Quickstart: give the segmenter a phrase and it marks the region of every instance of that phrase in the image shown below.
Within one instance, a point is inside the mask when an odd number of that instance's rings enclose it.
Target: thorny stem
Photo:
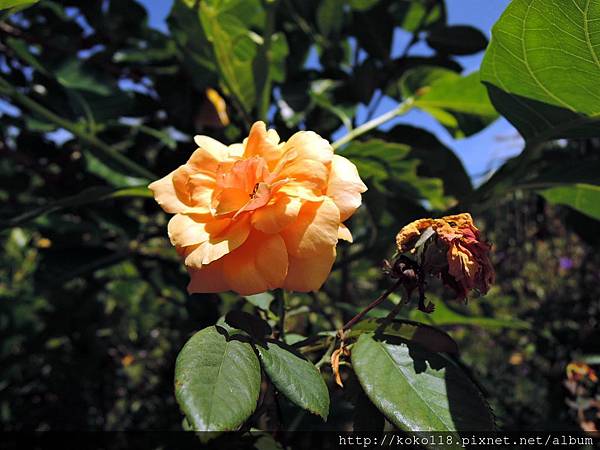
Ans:
[[[360,320],[370,311],[376,307],[380,304],[402,285],[403,281],[402,279],[399,279],[390,287],[384,292],[375,300],[364,309],[351,319],[344,325],[340,331],[342,332],[350,328]]]
[[[404,305],[408,302],[409,298],[408,292],[404,289],[400,300],[394,307],[390,312],[384,319],[382,323],[382,327],[384,328],[391,323],[398,314]]]
[[[394,118],[398,116],[406,114],[413,106],[414,101],[413,97],[409,97],[392,110],[377,117],[369,121],[354,129],[344,136],[333,143],[332,144],[333,149],[335,150],[358,137],[376,128]]]

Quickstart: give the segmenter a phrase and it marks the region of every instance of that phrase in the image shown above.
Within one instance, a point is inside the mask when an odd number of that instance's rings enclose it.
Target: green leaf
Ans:
[[[394,29],[395,24],[385,2],[382,2],[367,11],[361,12],[356,12],[353,14],[354,22],[354,26],[352,30],[356,37],[360,47],[367,51],[370,56],[385,60],[389,59],[392,45]],[[340,12],[336,13],[341,16]]]
[[[479,30],[473,27],[457,25],[458,26],[443,26],[433,28],[428,34],[426,40],[430,47],[441,53],[456,55],[470,55],[481,51],[485,49],[488,43],[486,36]]]
[[[444,209],[448,204],[448,198],[444,197],[442,182],[436,178],[418,177],[417,170],[420,163],[418,159],[407,159],[410,150],[408,146],[396,143],[388,142],[378,139],[372,139],[364,142],[353,142],[340,153],[354,162],[357,166],[359,172],[367,184],[389,195],[397,195],[401,194],[412,201],[421,199],[429,202],[433,208]]]
[[[376,5],[379,1],[380,0],[349,0],[349,3],[352,9],[359,11],[365,11],[371,8]]]
[[[281,343],[271,341],[263,345],[256,346],[265,371],[278,390],[282,393],[292,402],[298,406],[320,416],[326,421],[329,411],[330,400],[327,387],[318,369],[309,361],[287,349]]]
[[[24,40],[11,37],[6,38],[7,43],[12,49],[21,59],[32,67],[36,70],[45,75],[50,75],[49,73],[43,65],[31,52],[28,45]]]
[[[217,63],[227,87],[240,102],[247,112],[253,108],[256,98],[256,93],[253,72],[253,62],[257,54],[257,43],[249,27],[249,22],[253,15],[251,14],[245,18],[240,13],[247,10],[246,8],[262,10],[259,2],[217,2],[200,2],[200,19],[206,35],[208,39],[212,44]]]
[[[250,416],[256,407],[260,388],[261,375],[259,362],[250,344],[234,338],[229,339],[225,334],[213,326],[196,333],[185,345],[177,357],[175,372],[175,392],[177,400],[189,423],[197,431],[228,431],[238,429]]]
[[[85,156],[86,167],[89,172],[103,179],[111,185],[117,188],[124,187],[133,187],[144,183],[145,180],[137,177],[133,177],[127,174],[117,166],[108,164],[90,152],[88,152]]]
[[[316,14],[316,19],[317,25],[320,31],[324,36],[337,35],[340,31],[343,24],[343,11],[345,0],[324,0],[319,3]]]
[[[372,334],[362,334],[352,349],[351,359],[353,368],[366,394],[376,407],[396,426],[405,431],[490,431],[494,429],[493,417],[481,394],[467,375],[452,361],[440,354],[427,352],[418,347],[394,343],[390,340],[384,341],[376,340]]]
[[[213,52],[212,47],[205,33],[198,14],[196,10],[192,9],[195,2],[191,2],[187,7],[182,0],[172,2],[173,6],[167,21],[173,39],[177,44],[180,50],[183,54],[183,64],[187,69],[197,89],[202,90],[211,85],[216,85],[218,71]]]
[[[54,74],[57,80],[65,87],[69,89],[73,89],[103,95],[111,95],[115,90],[115,86],[114,82],[103,74],[96,71],[88,64],[72,57],[54,70]]]
[[[263,310],[268,311],[270,306],[274,299],[274,297],[271,293],[265,292],[266,293],[254,294],[256,295],[245,296],[246,300],[256,307]]]
[[[595,219],[600,220],[600,186],[580,183],[576,184],[554,187],[540,191],[540,194],[550,203],[565,205],[574,209]]]
[[[405,30],[413,33],[419,30],[424,29],[437,25],[444,24],[446,20],[446,14],[444,2],[439,0],[430,1],[424,0],[401,0],[393,2],[391,13],[399,26]]]
[[[457,138],[469,136],[486,127],[499,116],[490,101],[485,88],[480,82],[479,73],[475,72],[463,77],[447,69],[436,67],[420,67],[408,71],[401,80],[401,89],[404,97],[414,97],[414,106],[432,115]]]
[[[284,82],[286,73],[285,71],[286,63],[286,58],[289,53],[289,49],[285,34],[281,33],[274,33],[271,37],[271,46],[270,50],[271,56],[271,64],[270,68],[273,81],[278,82]]]
[[[469,316],[458,313],[451,309],[441,300],[435,300],[435,309],[433,313],[424,313],[417,310],[413,310],[410,315],[411,319],[421,322],[428,323],[440,326],[460,325],[479,326],[485,328],[492,328],[531,329],[531,324],[517,319],[502,319],[494,318]]]
[[[359,336],[365,333],[371,333],[375,332],[379,335],[391,336],[400,338],[409,343],[417,344],[421,346],[425,349],[432,352],[444,352],[458,354],[458,347],[455,341],[444,331],[422,323],[405,320],[397,319],[384,327],[385,323],[385,318],[370,318],[362,321],[353,326],[348,336],[350,338]]]
[[[12,14],[29,7],[39,2],[39,0],[0,0],[0,10],[10,10],[4,13]]]
[[[573,0],[561,2],[542,2],[534,0],[513,0],[492,30],[492,38],[483,62],[481,72],[482,79],[488,86],[491,98],[497,109],[514,125],[526,139],[540,141],[557,138],[597,136],[600,131],[600,91],[600,3],[588,0]]]
[[[407,125],[397,125],[386,133],[387,140],[410,146],[411,150],[408,156],[422,161],[417,171],[420,176],[438,178],[443,181],[445,194],[460,199],[471,193],[473,189],[470,178],[461,161],[451,149],[447,147],[434,135],[420,128]]]

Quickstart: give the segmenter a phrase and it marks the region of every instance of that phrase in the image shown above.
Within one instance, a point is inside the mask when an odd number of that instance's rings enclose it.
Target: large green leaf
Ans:
[[[490,101],[485,88],[480,81],[478,71],[464,77],[450,70],[439,67],[419,67],[406,72],[401,81],[401,88],[403,97],[414,97],[414,106],[430,114],[452,133],[456,137],[462,137],[471,135],[486,127],[498,117],[497,113]]]
[[[493,29],[491,42],[484,59],[481,71],[482,80],[488,85],[493,103],[502,114],[515,125],[527,140],[544,140],[553,138],[597,135],[600,131],[600,90],[600,2],[588,0],[551,1],[529,0],[513,0]]]
[[[573,208],[595,219],[600,220],[600,186],[580,183],[571,185],[559,186],[543,190],[539,193],[550,203],[565,205]]]
[[[265,371],[278,390],[295,404],[321,417],[326,421],[329,411],[330,400],[327,387],[318,369],[309,361],[287,349],[277,342],[268,342],[256,346]]]
[[[225,431],[237,429],[252,413],[256,407],[260,388],[261,375],[259,362],[251,345],[235,338],[229,338],[215,327],[209,327],[195,334],[185,345],[177,357],[175,372],[175,391],[177,400],[189,423],[196,431]]]
[[[375,406],[396,426],[407,431],[446,431],[453,432],[494,430],[493,417],[481,394],[467,375],[452,361],[440,354],[427,352],[416,346],[378,340],[371,334],[362,334],[352,349],[352,365],[363,389]]]

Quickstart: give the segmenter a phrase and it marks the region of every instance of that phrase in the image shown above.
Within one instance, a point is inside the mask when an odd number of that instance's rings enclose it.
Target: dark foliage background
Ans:
[[[262,60],[250,37],[224,25],[221,50],[207,34],[192,0],[176,0],[168,19],[168,35],[148,27],[146,10],[133,0],[46,1],[0,21],[2,120],[0,127],[0,214],[2,218],[0,280],[0,425],[5,430],[63,430],[180,429],[182,417],[174,400],[172,383],[175,357],[189,336],[234,308],[253,311],[248,300],[232,295],[186,295],[187,276],[166,236],[167,217],[140,186],[185,162],[193,148],[192,135],[207,134],[226,143],[242,140],[252,117],[268,117],[284,140],[299,128],[312,129],[327,138],[347,123],[356,125],[355,110],[360,103],[373,107],[383,94],[402,102],[401,76],[414,67],[435,66],[461,73],[454,56],[479,52],[486,46],[486,38],[475,29],[449,30],[443,1],[339,0],[284,0],[279,4],[273,25],[272,59]],[[493,244],[498,283],[489,295],[464,305],[445,299],[434,316],[425,319],[446,327],[461,345],[463,357],[487,392],[500,426],[509,429],[574,428],[578,426],[565,401],[567,394],[562,385],[566,365],[573,359],[598,352],[600,307],[597,222],[579,212],[548,205],[543,198],[519,186],[482,197],[474,197],[471,182],[458,158],[432,135],[421,129],[400,125],[343,149],[369,185],[364,206],[350,224],[357,243],[342,244],[333,274],[320,294],[292,296],[288,325],[296,336],[339,326],[388,285],[380,270],[382,259],[392,253],[395,233],[411,220],[462,207],[473,212]],[[326,426],[286,403],[282,420],[286,428],[348,427],[358,388],[350,379],[347,390],[333,389],[332,412]],[[566,166],[576,160],[598,165],[598,141],[588,140],[547,145],[543,158],[532,163],[529,175],[541,172],[547,161]],[[260,37],[264,30],[264,11],[259,0],[230,2],[233,14]],[[450,131],[458,137],[478,132],[493,118],[462,115]],[[414,33],[414,39],[402,56],[391,58],[392,37],[395,26]],[[253,76],[229,78],[214,64],[221,51],[234,53],[231,70]],[[230,124],[220,120],[205,90],[215,89],[225,98]],[[303,68],[312,47],[318,51],[321,70]],[[408,50],[417,42],[426,41],[433,52],[421,56]],[[208,1],[203,4],[218,11],[220,2]],[[260,89],[270,84],[265,100]]]

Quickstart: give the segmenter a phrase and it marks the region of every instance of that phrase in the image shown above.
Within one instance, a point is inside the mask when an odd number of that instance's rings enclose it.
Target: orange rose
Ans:
[[[233,290],[242,295],[249,295],[276,288],[305,292],[319,289],[327,277],[335,259],[338,238],[353,241],[350,232],[343,224],[361,204],[361,195],[366,189],[354,165],[346,159],[334,154],[329,143],[314,132],[304,131],[296,133],[286,142],[281,142],[275,130],[266,130],[264,122],[256,122],[244,143],[226,146],[207,136],[195,136],[197,149],[186,163],[163,178],[150,184],[156,200],[166,212],[175,214],[168,224],[168,235],[183,259],[191,277],[188,292],[218,292]]]
[[[488,292],[489,288],[494,281],[495,273],[489,258],[491,245],[481,239],[479,231],[474,225],[471,215],[467,213],[436,219],[420,219],[402,228],[396,238],[399,253],[414,252],[415,246],[423,234],[429,230],[436,245],[427,247],[423,253],[423,265],[425,270],[433,274],[441,276],[442,280],[457,293],[460,298],[465,298],[472,289],[476,289],[484,294]]]

